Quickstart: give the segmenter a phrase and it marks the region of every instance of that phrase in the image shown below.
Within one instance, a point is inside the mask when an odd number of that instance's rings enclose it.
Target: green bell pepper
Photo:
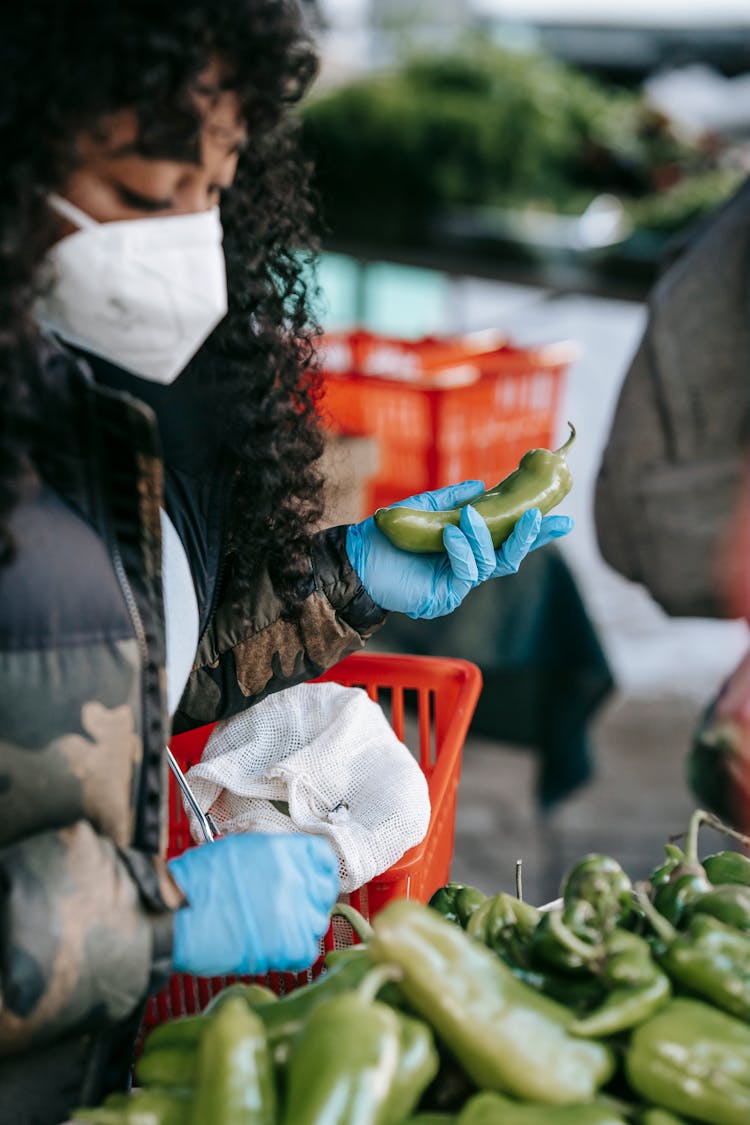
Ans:
[[[262,1020],[240,996],[235,995],[226,1000],[206,1020],[198,1050],[196,1092],[190,1119],[191,1125],[262,1125],[276,1125],[276,1093],[271,1054]]]
[[[659,1012],[636,1028],[625,1056],[625,1070],[629,1084],[636,1093],[651,1103],[708,1125],[747,1125],[750,1120],[750,1029],[745,1023],[700,1001],[676,997]]]
[[[477,1095],[469,1101],[457,1119],[457,1125],[625,1125],[624,1119],[605,1106],[593,1103],[563,1106],[551,1106],[547,1104],[524,1104],[512,1101],[495,1093],[484,1092]]]
[[[392,902],[376,916],[368,953],[375,962],[397,965],[403,974],[399,986],[412,1009],[429,1023],[479,1088],[493,1089],[549,1103],[565,1104],[586,1101],[612,1074],[614,1067],[612,1052],[603,1044],[573,1037],[568,1031],[574,1016],[570,1011],[520,982],[498,957],[433,911],[415,901],[403,899]]]
[[[394,977],[393,967],[372,970],[356,991],[329,999],[310,1014],[293,1045],[288,1066],[287,1100],[283,1120],[286,1125],[394,1125],[412,1113],[421,1095],[437,1073],[438,1057],[430,1028],[420,1021],[407,1017],[375,999],[375,994],[385,980]],[[441,919],[441,924],[455,928]]]

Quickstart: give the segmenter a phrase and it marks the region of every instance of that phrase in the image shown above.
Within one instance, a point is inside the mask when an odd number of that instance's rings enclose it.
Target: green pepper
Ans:
[[[653,890],[652,901],[657,911],[671,923],[677,925],[689,915],[690,908],[700,896],[710,891],[712,887],[704,869],[698,859],[698,836],[700,828],[711,816],[703,810],[696,810],[691,817],[683,859],[675,865],[667,880],[658,884]]]
[[[695,915],[684,934],[673,931],[674,935],[660,959],[665,970],[673,980],[710,1001],[716,1006],[742,1019],[750,1020],[750,938],[708,916]]]
[[[575,439],[575,428],[569,423],[571,433],[566,443],[556,451],[533,449],[524,454],[517,469],[493,488],[468,501],[487,523],[495,550],[507,539],[519,518],[529,509],[538,508],[544,515],[562,501],[572,487],[572,478],[565,457]],[[458,526],[463,506],[446,511],[419,510],[401,506],[379,509],[374,516],[376,525],[394,545],[406,551],[420,553],[439,553],[444,551],[443,532],[448,525]]]
[[[585,942],[564,923],[561,909],[553,909],[544,913],[538,925],[531,936],[529,950],[532,966],[570,974],[585,975],[590,972],[590,962],[594,954],[594,944]]]
[[[144,1047],[144,1054],[165,1048],[182,1048],[197,1049],[206,1018],[204,1014],[199,1014],[168,1021],[157,1026],[147,1036]]]
[[[684,862],[684,854],[682,850],[675,845],[667,843],[664,848],[666,858],[663,863],[651,871],[648,881],[653,889],[668,883],[674,871],[680,864]]]
[[[509,957],[516,963],[523,964],[527,962],[527,948],[532,935],[536,929],[542,916],[541,912],[532,906],[506,893],[499,893],[491,898],[487,898],[473,914],[465,928],[468,934],[500,955]]]
[[[294,1043],[288,1064],[288,1093],[283,1122],[288,1125],[394,1125],[412,1113],[422,1093],[438,1071],[438,1056],[429,1027],[420,1021],[405,1016],[375,999],[376,990],[395,972],[391,966],[371,971],[355,992],[331,998],[311,1013]]]
[[[582,1016],[601,1003],[605,995],[602,985],[594,976],[590,978],[573,977],[555,973],[526,968],[506,959],[504,959],[516,979],[522,981],[533,989],[570,1008],[575,1014]]]
[[[421,1113],[407,1119],[404,1125],[448,1125],[457,1121],[455,1115],[450,1114],[425,1112]]]
[[[144,1054],[164,1048],[176,1048],[181,1047],[197,1049],[206,1019],[219,1006],[234,996],[239,996],[252,1008],[256,1010],[269,1003],[277,1003],[279,998],[272,990],[255,983],[246,984],[236,983],[220,991],[201,1014],[181,1018],[160,1024],[149,1033],[144,1046]]]
[[[651,1103],[709,1125],[747,1125],[750,1120],[750,1029],[741,1021],[697,1000],[675,998],[659,1012],[636,1028],[625,1056],[625,1070],[629,1084],[636,1093]]]
[[[290,1042],[312,1010],[331,996],[349,992],[361,982],[372,968],[363,946],[331,951],[326,956],[326,970],[319,978],[279,999],[269,990],[253,985],[233,985],[215,997],[239,997],[245,1000],[263,1021],[276,1063],[283,1064],[288,1054]],[[147,1039],[144,1056],[153,1050],[169,1047],[197,1048],[207,1014],[166,1023],[154,1029]],[[384,989],[384,995],[391,1004],[398,1005],[402,1000],[395,985],[391,984]]]
[[[375,962],[398,965],[403,975],[398,985],[412,1009],[432,1026],[439,1037],[478,1086],[551,1103],[565,1104],[586,1101],[611,1076],[614,1064],[612,1053],[602,1044],[572,1037],[568,1029],[574,1017],[567,1009],[519,982],[497,956],[428,908],[410,899],[394,900],[377,915],[368,952]]]
[[[591,927],[602,933],[619,925],[629,917],[633,910],[631,881],[616,860],[608,856],[596,854],[589,854],[578,861],[564,878],[562,889],[565,921],[572,920],[571,914],[579,902],[586,902],[591,908]]]
[[[637,1121],[638,1125],[687,1125],[683,1118],[677,1116],[666,1110],[656,1107],[652,1107],[645,1110],[637,1116]]]
[[[253,1012],[241,997],[235,995],[228,999],[207,1018],[201,1037],[198,1054],[196,1091],[190,1119],[192,1125],[263,1125],[276,1125],[276,1094],[271,1055],[264,1027],[259,1015]]]
[[[110,1095],[101,1106],[93,1108],[80,1108],[75,1110],[73,1116],[75,1121],[90,1125],[184,1125],[189,1118],[191,1109],[191,1097],[185,1093],[155,1089],[135,1090],[129,1095],[119,1094]]]
[[[699,897],[691,906],[690,915],[701,914],[710,915],[739,930],[750,932],[750,887],[735,883],[715,886],[713,890],[707,892]]]
[[[269,1003],[278,1003],[279,997],[271,989],[255,982],[243,983],[238,982],[222,990],[215,995],[205,1009],[203,1015],[208,1016],[229,999],[235,996],[240,996],[254,1011]]]
[[[193,1086],[196,1080],[196,1071],[198,1046],[166,1046],[156,1049],[150,1049],[143,1053],[136,1064],[136,1079],[141,1086],[154,1086],[168,1089]]]
[[[667,1002],[672,994],[668,976],[654,963],[648,943],[642,937],[618,928],[606,941],[602,958],[596,969],[601,978],[611,989],[601,1005],[592,1012],[571,1025],[571,1033],[586,1037],[606,1037],[629,1029],[644,1021]]]
[[[486,899],[486,895],[476,888],[455,882],[450,882],[437,890],[430,899],[428,905],[449,920],[455,922],[465,928],[473,914]]]
[[[723,851],[708,856],[702,861],[704,869],[711,883],[715,885],[740,884],[750,887],[750,857],[735,851]]]
[[[524,1104],[512,1101],[495,1093],[482,1092],[469,1101],[457,1119],[457,1125],[625,1125],[624,1119],[606,1106],[593,1103],[562,1106],[551,1106],[547,1104]]]

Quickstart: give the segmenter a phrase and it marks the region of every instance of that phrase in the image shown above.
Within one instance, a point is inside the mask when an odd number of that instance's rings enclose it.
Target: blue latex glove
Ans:
[[[528,553],[568,533],[574,522],[567,516],[542,516],[538,509],[530,509],[519,519],[507,540],[495,552],[487,525],[477,511],[468,504],[462,510],[458,527],[448,526],[443,535],[446,554],[415,554],[396,548],[376,526],[373,517],[348,527],[346,545],[348,557],[369,596],[383,609],[401,612],[412,618],[435,618],[454,611],[470,590],[487,579],[515,573]],[[427,510],[448,510],[482,494],[482,481],[469,481],[411,497],[395,505]]]
[[[312,964],[319,954],[319,940],[328,929],[330,910],[339,893],[339,863],[328,841],[321,836],[242,834],[229,836],[189,850],[168,863],[172,875],[189,902],[174,914],[173,965],[179,971],[205,976],[264,973],[270,969],[300,971]]]

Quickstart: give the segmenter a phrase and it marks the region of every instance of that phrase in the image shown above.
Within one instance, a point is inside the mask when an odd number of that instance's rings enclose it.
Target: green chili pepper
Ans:
[[[631,882],[618,862],[609,856],[590,854],[578,861],[564,879],[562,889],[565,921],[572,920],[571,913],[579,902],[586,902],[592,909],[591,927],[602,933],[620,924],[628,918],[633,911]]]
[[[599,1007],[585,1017],[577,1020],[570,1028],[571,1033],[587,1037],[606,1037],[629,1029],[648,1018],[668,1001],[671,995],[671,986],[668,976],[654,963],[648,943],[635,934],[620,929],[613,932],[605,944],[603,955],[595,970],[611,990]]]
[[[545,911],[530,940],[529,950],[532,965],[544,969],[550,969],[568,974],[584,975],[590,972],[590,963],[593,953],[594,943],[586,943],[563,922],[562,909]]]
[[[522,981],[535,990],[568,1007],[577,1015],[581,1016],[590,1011],[601,1003],[605,995],[602,984],[595,977],[587,978],[573,977],[526,968],[504,959],[516,979]]]
[[[750,887],[750,857],[734,851],[723,851],[708,856],[702,861],[704,869],[710,881],[715,885],[740,884]]]
[[[750,1030],[745,1023],[695,999],[675,998],[658,1013],[635,1029],[629,1048],[625,1055],[625,1068],[628,1081],[635,1092],[652,1103],[709,1125],[746,1125],[750,1120]]]
[[[638,1125],[687,1125],[684,1119],[675,1115],[668,1111],[657,1107],[653,1107],[647,1109],[638,1115],[637,1120]]]
[[[652,898],[655,908],[672,924],[677,925],[689,915],[690,908],[699,897],[711,890],[712,886],[698,858],[698,836],[701,825],[711,818],[704,810],[696,810],[691,817],[684,856],[682,860],[678,862],[669,875],[668,879],[655,887]]]
[[[654,972],[650,981],[637,987],[615,989],[608,995],[600,1006],[587,1015],[578,1019],[570,1028],[571,1034],[577,1035],[587,1038],[604,1038],[635,1027],[656,1012],[671,998],[671,986],[668,976],[654,967]]]
[[[575,439],[575,428],[569,423],[571,433],[566,443],[556,451],[533,449],[524,454],[517,470],[491,489],[469,501],[486,522],[496,549],[507,539],[519,518],[529,509],[538,508],[544,515],[562,501],[572,487],[572,478],[565,457]],[[446,511],[419,510],[398,506],[378,510],[374,517],[377,526],[395,546],[407,551],[419,553],[438,553],[444,551],[443,532],[448,525],[458,526],[462,507]]]
[[[254,1011],[269,1003],[277,1003],[280,998],[271,990],[257,983],[245,984],[238,983],[225,988],[213,998],[203,1013],[165,1022],[154,1028],[147,1037],[144,1048],[144,1055],[163,1048],[176,1048],[181,1047],[197,1049],[206,1019],[219,1006],[234,996],[240,996]]]
[[[728,925],[742,931],[750,932],[750,887],[735,883],[715,886],[713,890],[709,891],[701,896],[692,905],[690,915],[703,914],[713,916]]]
[[[508,894],[500,893],[484,901],[474,913],[465,928],[468,934],[502,956],[507,956],[516,963],[525,964],[528,960],[527,950],[530,940],[543,915],[536,908]]]
[[[91,1125],[183,1125],[189,1120],[191,1107],[191,1096],[173,1091],[165,1091],[157,1089],[135,1090],[129,1095],[115,1094],[107,1098],[103,1105],[95,1108],[77,1108],[73,1115],[75,1121]]]
[[[369,952],[375,962],[399,965],[403,975],[399,986],[412,1009],[429,1023],[477,1086],[552,1103],[562,1104],[586,1101],[612,1075],[613,1055],[603,1044],[572,1037],[568,1030],[574,1014],[519,982],[497,956],[440,916],[415,901],[403,899],[392,902],[376,916]]]
[[[458,1118],[457,1125],[625,1125],[624,1119],[606,1106],[593,1103],[562,1106],[551,1106],[547,1104],[523,1104],[512,1101],[495,1093],[482,1092],[469,1101]]]
[[[429,901],[428,905],[449,920],[455,922],[465,928],[473,914],[487,898],[485,894],[476,888],[455,882],[450,882],[436,891]]]
[[[686,931],[680,934],[675,931],[673,939],[660,959],[665,970],[673,980],[710,1001],[716,1006],[742,1019],[750,1020],[750,939],[711,917],[698,915],[692,919]]]
[[[240,997],[255,1011],[262,1006],[271,1003],[277,1003],[280,999],[272,990],[255,982],[249,983],[236,983],[222,990],[214,996],[203,1012],[203,1016],[208,1016],[224,1003],[236,996]]]
[[[159,1025],[150,1032],[146,1039],[144,1047],[144,1054],[168,1048],[178,1048],[197,1049],[206,1018],[204,1014],[199,1014],[168,1021]]]
[[[355,992],[334,997],[311,1013],[294,1044],[288,1065],[288,1096],[283,1119],[286,1125],[389,1125],[400,1122],[413,1111],[422,1093],[437,1072],[438,1057],[430,1029],[423,1023],[405,1016],[374,998],[382,982],[394,974],[393,967],[387,966],[370,972]]]
[[[231,996],[207,1020],[201,1036],[198,1054],[196,1091],[190,1122],[194,1125],[276,1125],[276,1095],[271,1057],[264,1026],[258,1014],[254,1013],[240,996]]]
[[[449,1125],[456,1122],[457,1118],[453,1114],[435,1113],[431,1113],[420,1113],[412,1117],[408,1118],[404,1125]]]
[[[664,847],[666,857],[665,861],[651,872],[648,881],[653,889],[668,883],[675,869],[683,862],[685,857],[683,851],[675,845],[667,843]]]
[[[136,1065],[136,1079],[140,1085],[162,1087],[167,1089],[193,1086],[196,1080],[196,1071],[198,1046],[182,1046],[167,1046],[156,1049],[150,1049],[142,1054]]]

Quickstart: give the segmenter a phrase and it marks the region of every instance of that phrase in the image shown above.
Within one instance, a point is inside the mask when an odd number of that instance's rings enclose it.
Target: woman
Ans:
[[[320,837],[233,836],[164,864],[164,746],[171,733],[236,713],[271,692],[315,675],[364,642],[391,609],[428,617],[451,610],[478,581],[516,569],[527,551],[569,530],[570,521],[528,512],[500,553],[493,552],[486,526],[471,508],[446,536],[447,556],[409,556],[392,548],[371,522],[312,534],[321,509],[312,338],[304,279],[310,203],[289,111],[308,85],[314,65],[293,4],[272,0],[141,0],[31,0],[0,15],[0,132],[6,181],[0,205],[0,371],[3,417],[0,474],[1,782],[0,1121],[55,1122],[123,1081],[143,1000],[172,967],[199,974],[301,967],[311,962],[338,887],[334,855]],[[479,491],[476,481],[416,499],[423,507],[449,506]]]

